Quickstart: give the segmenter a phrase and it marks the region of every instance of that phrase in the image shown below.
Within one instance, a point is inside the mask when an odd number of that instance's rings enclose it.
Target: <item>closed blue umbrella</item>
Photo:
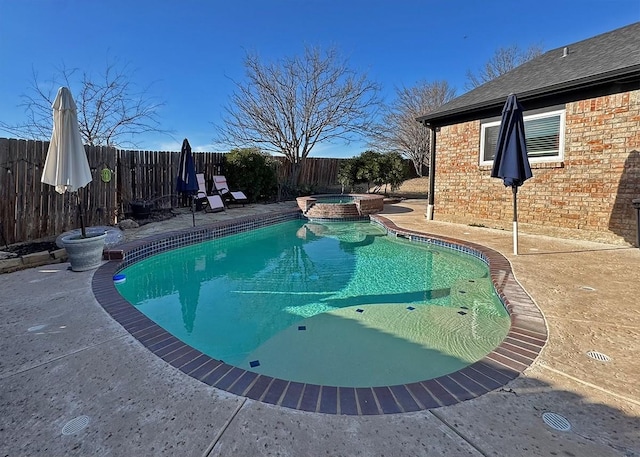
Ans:
[[[523,109],[515,94],[509,94],[503,108],[501,122],[497,140],[496,151],[491,177],[502,178],[505,186],[512,188],[513,198],[513,232],[514,254],[518,254],[517,202],[517,190],[525,181],[533,176],[531,170],[528,158],[523,117]]]
[[[193,226],[195,226],[195,214],[193,206],[193,195],[197,194],[199,188],[192,154],[190,145],[186,137],[183,141],[180,157],[176,188],[177,193],[189,196],[191,200],[191,205],[193,221]]]

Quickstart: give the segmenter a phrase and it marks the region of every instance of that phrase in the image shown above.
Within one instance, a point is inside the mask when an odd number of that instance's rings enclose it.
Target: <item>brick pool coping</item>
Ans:
[[[93,293],[102,307],[137,340],[153,353],[184,373],[213,387],[261,402],[309,412],[350,415],[369,415],[392,414],[439,408],[472,399],[501,387],[517,377],[533,363],[546,343],[548,334],[545,320],[539,309],[513,276],[510,263],[498,252],[478,244],[399,228],[384,216],[371,216],[371,220],[385,227],[389,234],[447,247],[469,253],[487,262],[493,284],[511,317],[511,327],[503,342],[484,358],[456,372],[428,380],[399,385],[364,388],[325,386],[289,381],[259,374],[216,360],[189,346],[159,326],[123,298],[115,288],[113,276],[129,265],[157,253],[215,238],[302,217],[300,210],[295,209],[269,215],[249,216],[195,228],[161,234],[124,244],[105,252],[105,259],[110,260],[95,271],[92,281]]]

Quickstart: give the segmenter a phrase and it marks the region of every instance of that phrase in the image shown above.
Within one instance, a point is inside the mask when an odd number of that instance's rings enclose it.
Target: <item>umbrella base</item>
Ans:
[[[101,265],[103,256],[103,251],[107,234],[105,233],[99,234],[93,234],[89,233],[85,239],[76,234],[66,236],[62,238],[62,243],[68,255],[72,270],[78,272],[85,271],[97,268]]]

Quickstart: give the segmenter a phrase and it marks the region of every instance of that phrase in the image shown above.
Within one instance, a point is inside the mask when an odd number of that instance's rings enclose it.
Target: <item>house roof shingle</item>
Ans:
[[[452,123],[463,114],[496,111],[498,116],[508,94],[515,93],[522,103],[543,97],[627,79],[628,78],[640,80],[640,21],[627,26],[575,43],[551,50],[476,88],[458,97],[427,114],[418,118],[418,121],[438,126]]]

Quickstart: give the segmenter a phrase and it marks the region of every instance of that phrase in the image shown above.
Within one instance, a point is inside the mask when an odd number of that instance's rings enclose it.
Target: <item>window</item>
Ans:
[[[565,110],[557,110],[528,115],[524,114],[525,135],[528,155],[531,162],[558,161],[563,159],[565,114]],[[490,120],[481,124],[480,165],[488,165],[492,163],[495,153],[498,133],[500,126],[500,119],[496,120]]]

